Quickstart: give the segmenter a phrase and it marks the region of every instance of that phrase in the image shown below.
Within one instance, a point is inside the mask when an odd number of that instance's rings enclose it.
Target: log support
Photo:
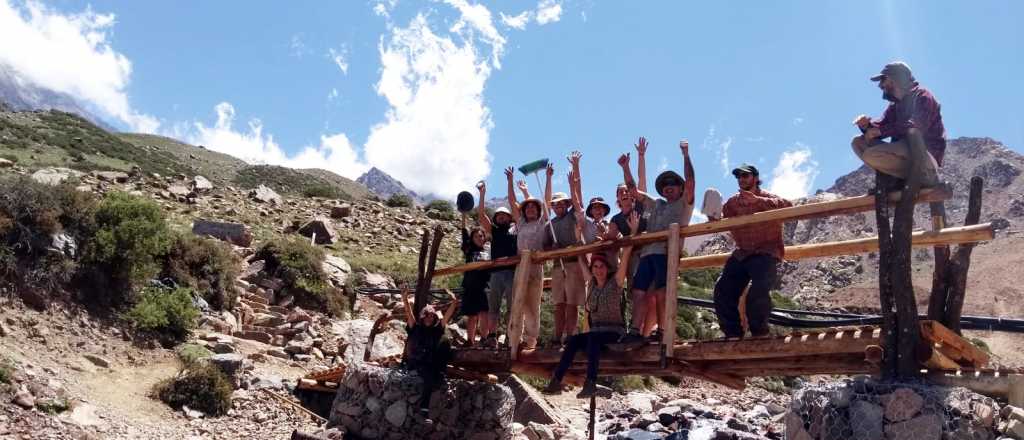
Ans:
[[[679,274],[679,260],[681,241],[679,231],[681,226],[677,223],[672,223],[669,228],[669,234],[667,246],[667,277],[664,298],[665,305],[660,325],[663,337],[662,343],[663,347],[662,362],[663,367],[667,365],[667,359],[672,357],[676,336],[676,323],[678,307],[677,302],[677,290]]]

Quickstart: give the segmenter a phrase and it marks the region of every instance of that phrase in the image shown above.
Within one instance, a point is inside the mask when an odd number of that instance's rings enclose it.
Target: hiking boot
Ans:
[[[659,343],[662,341],[663,337],[663,333],[661,329],[660,328],[655,330],[647,337],[647,341],[654,343]]]
[[[562,384],[552,379],[547,385],[546,387],[541,390],[541,393],[548,395],[556,395],[562,393]]]
[[[631,346],[636,346],[641,345],[645,342],[645,338],[639,333],[630,331],[630,332],[625,334],[620,338],[619,343],[624,345]]]
[[[581,390],[576,397],[579,399],[585,399],[594,396],[606,398],[611,397],[613,391],[609,388],[592,382],[586,382]]]

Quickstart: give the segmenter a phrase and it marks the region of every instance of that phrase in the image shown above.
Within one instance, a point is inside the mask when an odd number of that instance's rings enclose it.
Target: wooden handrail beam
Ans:
[[[874,195],[861,196],[808,204],[755,213],[743,216],[727,218],[718,221],[695,224],[680,228],[680,237],[696,236],[729,231],[767,222],[785,222],[870,211],[874,206]],[[600,242],[548,251],[535,252],[531,257],[533,263],[540,263],[548,260],[570,257],[629,246],[637,246],[667,240],[669,231],[661,231],[624,237],[618,240]],[[435,277],[446,276],[473,270],[483,270],[514,266],[520,261],[517,257],[511,257],[492,261],[471,263],[439,269],[433,272]],[[945,200],[951,197],[950,190],[943,188],[934,188],[921,191],[915,203],[928,203]],[[890,201],[900,201],[900,192],[890,193]]]
[[[813,258],[818,258],[878,251],[878,241],[877,236],[834,242],[787,246],[785,250],[785,259],[789,261]],[[950,244],[971,243],[990,240],[994,238],[994,231],[990,223],[978,225],[948,228],[937,231],[916,231],[912,237],[912,244],[916,247],[924,247],[942,244]],[[680,270],[687,270],[723,266],[729,257],[728,253],[680,258]]]

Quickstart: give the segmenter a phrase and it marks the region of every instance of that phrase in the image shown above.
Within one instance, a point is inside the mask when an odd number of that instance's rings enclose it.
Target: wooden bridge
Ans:
[[[959,312],[962,308],[963,284],[952,283],[962,291],[950,294],[956,304],[943,304],[935,310],[952,310],[951,314],[933,316],[931,307],[928,320],[917,321],[916,305],[913,312],[914,326],[897,326],[891,310],[883,309],[884,325],[793,332],[783,336],[702,341],[677,341],[675,331],[664,331],[662,340],[629,351],[614,344],[601,357],[599,375],[691,376],[739,389],[748,377],[880,373],[886,363],[896,363],[896,335],[910,335],[899,340],[899,358],[910,357],[918,372],[940,373],[984,369],[990,357],[958,334]],[[906,227],[906,245],[936,247],[936,286],[947,285],[948,273],[939,270],[941,256],[949,257],[949,244],[961,244],[968,260],[972,244],[994,238],[992,224],[976,224],[980,211],[981,181],[972,181],[970,206],[965,227],[946,227],[942,202],[952,195],[946,187],[921,190],[912,200],[902,200],[901,192],[886,192],[790,207],[688,226],[671,225],[669,230],[547,251],[524,251],[517,257],[472,263],[434,270],[442,229],[424,233],[421,247],[415,308],[417,312],[426,302],[433,278],[472,271],[517,266],[511,314],[521,313],[528,265],[623,247],[666,241],[669,260],[666,289],[667,306],[658,326],[664,329],[676,329],[678,275],[683,270],[722,266],[729,254],[680,258],[682,238],[729,231],[764,223],[780,223],[876,210],[880,231],[889,232],[887,206],[897,203],[897,223],[902,209],[905,220],[916,203],[931,203],[933,218],[931,230],[912,232]],[[480,379],[515,373],[550,377],[561,356],[560,349],[520,350],[518,341],[512,340],[506,349],[457,348],[449,372],[461,377]],[[873,237],[786,247],[785,259],[794,260],[879,251],[882,258],[890,251],[879,246],[898,239],[894,237]],[[330,390],[340,378],[344,368],[308,375],[299,388]],[[579,382],[586,367],[585,353],[578,353],[566,377],[567,382]],[[887,302],[884,281],[880,286],[883,307]],[[965,280],[967,267],[963,266],[959,281]],[[894,269],[879,267],[883,275]],[[511,334],[518,334],[521,329],[509,329]],[[934,287],[932,301],[937,299]]]

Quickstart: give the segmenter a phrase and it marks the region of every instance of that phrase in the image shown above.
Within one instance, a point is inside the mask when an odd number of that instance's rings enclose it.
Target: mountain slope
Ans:
[[[395,194],[404,194],[409,196],[415,201],[422,204],[423,200],[418,194],[408,189],[399,181],[376,167],[374,167],[355,180],[361,184],[382,199],[386,199]]]
[[[68,94],[41,87],[26,79],[13,69],[0,63],[0,102],[5,103],[8,110],[15,111],[57,110],[76,114],[107,131],[112,132],[116,130],[107,124],[100,118],[90,112],[73,97]]]

